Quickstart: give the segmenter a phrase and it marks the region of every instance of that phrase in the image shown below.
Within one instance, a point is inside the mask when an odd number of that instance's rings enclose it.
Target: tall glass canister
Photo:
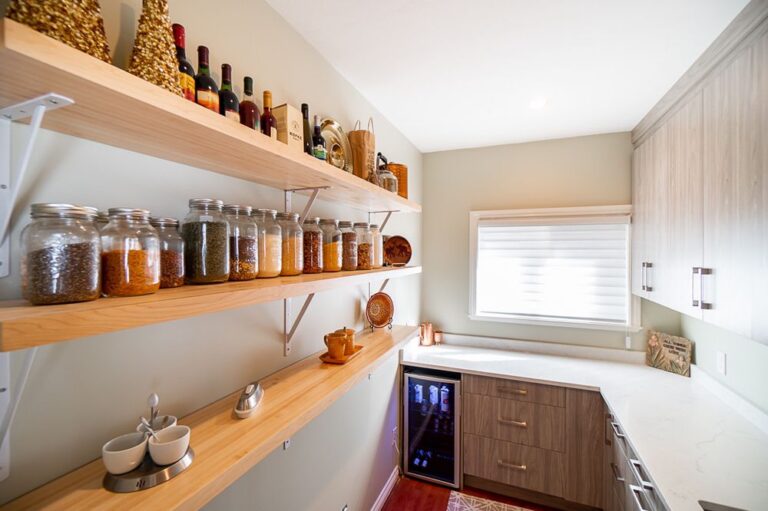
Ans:
[[[102,274],[102,295],[110,297],[119,297],[143,295],[156,292],[160,287],[160,242],[157,232],[149,223],[149,211],[143,209],[121,208],[109,208],[109,223],[101,232],[102,254],[101,264]]]
[[[184,243],[179,230],[180,221],[174,218],[163,218],[152,217],[149,222],[157,231],[160,243],[160,263],[161,269],[160,288],[174,288],[184,285]]]
[[[382,268],[384,264],[383,255],[383,237],[380,231],[379,226],[375,224],[371,224],[370,226],[373,260],[372,268]]]
[[[323,270],[323,233],[319,225],[319,218],[307,218],[303,224],[303,258],[304,262],[303,273],[311,274],[312,273],[321,273]]]
[[[369,224],[365,222],[359,222],[354,224],[354,228],[357,236],[357,270],[369,270],[373,268],[373,261],[372,238]]]
[[[320,226],[323,232],[323,272],[336,272],[342,270],[343,257],[342,234],[338,227],[338,221],[334,219],[320,219]]]
[[[204,284],[222,282],[229,280],[229,227],[228,222],[222,211],[223,201],[215,199],[189,199],[189,211],[182,224],[182,234],[185,244],[185,262],[186,282],[192,284]]]
[[[257,209],[252,213],[255,219],[259,230],[259,265],[258,278],[270,278],[279,276],[282,269],[282,229],[276,219],[277,211],[272,209]]]
[[[277,214],[277,219],[282,230],[282,265],[281,276],[293,276],[302,274],[304,265],[303,260],[303,232],[302,228],[299,224],[299,214],[290,212],[282,212]]]
[[[229,223],[229,263],[230,267],[229,280],[234,281],[242,281],[256,279],[258,272],[258,227],[255,221],[251,216],[252,207],[239,205],[225,205],[223,211]]]
[[[342,270],[347,271],[352,271],[357,270],[358,263],[357,246],[357,234],[353,227],[352,221],[339,221],[339,228],[342,234]]]

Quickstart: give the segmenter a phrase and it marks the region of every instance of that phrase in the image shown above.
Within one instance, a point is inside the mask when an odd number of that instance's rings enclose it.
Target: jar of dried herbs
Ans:
[[[225,205],[223,209],[230,226],[229,243],[229,256],[230,266],[229,281],[242,281],[256,279],[258,272],[258,228],[256,223],[251,217],[252,208],[248,206],[236,205]]]
[[[383,237],[377,224],[371,224],[370,227],[372,247],[373,262],[372,267],[375,269],[382,268],[384,264],[383,255]]]
[[[228,222],[222,211],[223,201],[215,199],[189,199],[189,211],[182,223],[182,235],[185,245],[185,279],[188,284],[202,284],[224,282],[228,280],[230,271],[229,258],[229,227]]]
[[[179,219],[165,217],[161,218],[152,217],[149,222],[156,230],[158,234],[160,245],[160,265],[161,269],[160,282],[160,288],[174,288],[184,285],[184,243],[179,230]]]
[[[356,232],[353,228],[352,222],[348,221],[340,221],[339,226],[342,236],[342,270],[347,271],[352,271],[357,269],[358,262],[357,253],[357,236]]]
[[[259,232],[258,249],[259,247],[259,262],[258,278],[267,278],[276,277],[280,275],[282,267],[282,230],[276,219],[277,210],[268,209],[258,209],[251,213],[257,224]]]
[[[277,214],[277,218],[282,230],[282,263],[281,276],[292,276],[301,274],[304,266],[303,257],[303,232],[302,228],[299,224],[299,213],[284,212]]]
[[[78,302],[94,300],[100,296],[100,261],[101,245],[99,233],[89,217],[89,213],[81,207],[69,204],[52,204],[47,203],[31,205],[31,221],[24,229],[21,236],[21,281],[23,297],[34,304],[39,305]]]
[[[335,219],[320,219],[320,226],[323,232],[323,272],[336,272],[342,269],[343,256],[342,245],[342,234],[338,227],[338,221]]]
[[[144,209],[120,208],[109,208],[109,223],[101,232],[102,254],[101,258],[102,280],[102,295],[110,297],[118,297],[144,295],[156,292],[160,287],[160,244],[157,232],[149,223],[149,211]]]
[[[357,270],[369,270],[373,268],[373,256],[372,237],[369,224],[365,222],[359,222],[354,224],[354,228],[357,235]]]
[[[304,221],[303,228],[303,253],[304,265],[303,272],[309,274],[323,272],[323,233],[319,226],[319,218],[309,218]]]

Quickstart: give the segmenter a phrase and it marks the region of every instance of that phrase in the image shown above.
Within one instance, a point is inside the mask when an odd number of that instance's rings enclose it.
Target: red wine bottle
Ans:
[[[215,112],[219,113],[219,101],[218,88],[214,79],[210,76],[209,61],[209,52],[207,47],[203,46],[198,46],[198,73],[195,78],[196,96],[196,102],[201,105]]]
[[[185,50],[185,30],[183,26],[179,24],[172,24],[173,32],[175,43],[179,74],[179,81],[183,94],[184,98],[194,102],[195,100],[195,73],[192,64],[187,60]]]
[[[303,121],[303,140],[304,152],[310,155],[313,155],[312,144],[312,136],[310,127],[309,122],[309,109],[308,104],[304,103],[301,106]]]
[[[258,130],[260,122],[260,113],[253,96],[253,79],[247,75],[244,79],[244,96],[239,106],[239,111],[240,123],[252,129]]]
[[[224,63],[226,64],[222,64],[222,85],[219,94],[219,113],[237,122],[240,120],[239,111],[239,101],[232,89],[231,72],[231,65]]]
[[[276,120],[271,110],[272,108],[272,95],[269,90],[265,90],[263,94],[263,111],[261,118],[260,126],[262,133],[276,140],[277,138],[277,131]]]

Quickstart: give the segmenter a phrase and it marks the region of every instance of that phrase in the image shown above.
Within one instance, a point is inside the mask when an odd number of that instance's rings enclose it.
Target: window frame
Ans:
[[[632,205],[611,205],[605,206],[571,207],[469,211],[469,319],[475,321],[499,322],[513,324],[615,331],[629,332],[637,332],[641,330],[640,322],[641,316],[640,299],[632,293],[632,274],[631,270],[632,254]],[[629,309],[628,323],[619,325],[586,320],[566,319],[561,320],[551,319],[538,319],[508,314],[476,313],[478,234],[478,226],[481,220],[529,218],[533,219],[560,218],[567,218],[576,220],[580,217],[619,216],[628,216],[627,262],[627,289]]]

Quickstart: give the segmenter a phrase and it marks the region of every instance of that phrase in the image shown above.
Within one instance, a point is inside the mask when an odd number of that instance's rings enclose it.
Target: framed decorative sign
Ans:
[[[649,335],[646,356],[646,364],[652,367],[656,368],[684,376],[690,377],[690,369],[693,346],[693,342],[685,338],[654,331],[649,331]]]

